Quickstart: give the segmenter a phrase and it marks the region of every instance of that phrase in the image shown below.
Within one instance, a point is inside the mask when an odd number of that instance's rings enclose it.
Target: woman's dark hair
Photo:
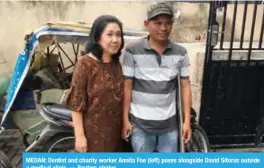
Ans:
[[[93,24],[90,32],[88,41],[86,45],[84,53],[86,54],[91,53],[97,58],[97,59],[102,61],[102,58],[103,50],[101,46],[98,42],[104,30],[109,23],[116,23],[120,27],[121,33],[121,46],[117,53],[113,55],[112,56],[112,61],[117,62],[119,61],[119,58],[121,54],[121,52],[124,46],[123,31],[122,24],[115,16],[109,15],[103,15],[101,16],[100,16],[95,20]]]

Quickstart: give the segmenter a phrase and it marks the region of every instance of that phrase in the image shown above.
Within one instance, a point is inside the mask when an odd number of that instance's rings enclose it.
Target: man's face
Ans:
[[[148,31],[150,36],[153,40],[160,41],[160,42],[168,40],[169,37],[172,29],[173,22],[171,17],[167,15],[161,15],[156,17],[151,20],[145,21],[144,26],[145,24],[145,27]]]

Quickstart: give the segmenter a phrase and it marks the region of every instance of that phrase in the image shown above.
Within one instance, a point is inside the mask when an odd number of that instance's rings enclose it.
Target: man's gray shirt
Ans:
[[[189,77],[189,59],[185,48],[179,45],[169,42],[165,51],[161,56],[154,50],[149,45],[147,38],[143,38],[134,43],[128,44],[125,50],[123,61],[123,73],[126,78],[133,80],[132,97],[130,108],[130,118],[131,122],[146,131],[154,133],[162,133],[176,128],[176,79],[178,74],[182,78]]]

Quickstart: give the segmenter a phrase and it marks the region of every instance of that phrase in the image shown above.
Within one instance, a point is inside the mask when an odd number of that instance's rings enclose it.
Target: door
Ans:
[[[209,14],[206,51],[204,66],[201,105],[199,121],[201,125],[205,130],[208,135],[211,144],[214,148],[219,147],[250,146],[254,145],[257,126],[259,126],[264,115],[264,47],[262,43],[263,35],[264,20],[263,13],[264,15],[263,4],[259,1],[234,1],[230,2],[226,1],[211,1]]]

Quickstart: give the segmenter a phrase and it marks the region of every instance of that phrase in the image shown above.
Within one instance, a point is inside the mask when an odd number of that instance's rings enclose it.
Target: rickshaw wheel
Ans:
[[[190,141],[186,146],[186,152],[206,152],[204,153],[210,152],[210,146],[208,138],[205,132],[198,124],[194,124],[193,126],[192,124],[192,137]]]
[[[75,141],[75,137],[73,136],[65,135],[67,136],[62,136],[60,135],[50,139],[46,144],[41,151],[44,152],[74,152]]]
[[[3,168],[12,168],[11,162],[10,161],[6,155],[5,155],[3,151],[0,150],[0,167]]]

